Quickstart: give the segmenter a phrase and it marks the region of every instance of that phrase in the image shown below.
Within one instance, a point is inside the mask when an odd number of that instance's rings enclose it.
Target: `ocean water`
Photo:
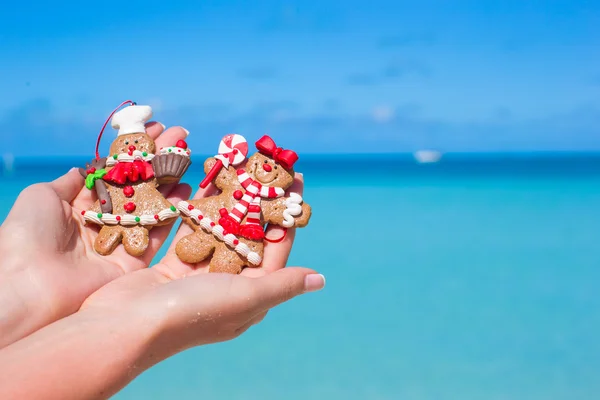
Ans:
[[[592,399],[600,397],[600,311],[600,249],[598,242],[600,223],[600,156],[561,156],[529,157],[450,156],[438,164],[420,165],[400,155],[304,157],[297,168],[306,176],[305,200],[315,208],[310,226],[300,231],[289,264],[315,268],[328,278],[325,291],[302,296],[272,311],[263,323],[231,342],[188,350],[148,370],[114,398],[119,399],[432,399]],[[3,173],[0,200],[0,218],[4,218],[19,191],[31,183],[52,178],[67,170],[75,161],[55,160],[41,168],[27,160],[18,161],[14,174]],[[185,180],[195,185],[201,180],[199,158]]]

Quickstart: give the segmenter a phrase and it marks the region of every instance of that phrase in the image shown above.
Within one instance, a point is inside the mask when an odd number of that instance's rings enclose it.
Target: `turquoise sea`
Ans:
[[[310,226],[300,232],[289,264],[315,268],[327,276],[327,290],[298,298],[271,312],[264,322],[235,341],[189,350],[145,372],[115,398],[120,399],[491,399],[600,399],[600,296],[597,291],[600,280],[600,155],[549,154],[545,155],[450,155],[437,164],[416,164],[409,156],[391,155],[349,156],[305,156],[298,165],[306,180],[305,200],[315,208]],[[14,174],[2,173],[0,197],[0,219],[5,216],[19,191],[29,184],[53,178],[81,160],[60,160],[43,161],[17,160]],[[195,185],[201,180],[199,157],[185,181]]]

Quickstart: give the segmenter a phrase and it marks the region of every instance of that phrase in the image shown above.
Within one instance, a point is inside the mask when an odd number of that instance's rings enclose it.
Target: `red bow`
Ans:
[[[112,182],[118,184],[125,184],[127,180],[134,183],[141,179],[146,180],[153,178],[154,174],[151,164],[147,162],[137,160],[139,161],[127,162],[118,162],[102,179],[108,182]]]
[[[266,135],[259,139],[255,144],[260,153],[272,158],[277,162],[287,169],[291,169],[296,161],[298,160],[298,155],[294,151],[282,149],[281,147],[277,147],[273,139]]]

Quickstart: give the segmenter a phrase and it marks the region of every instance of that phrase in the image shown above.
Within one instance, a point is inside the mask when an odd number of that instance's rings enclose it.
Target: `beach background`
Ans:
[[[204,178],[200,167],[205,156],[213,155],[223,134],[240,133],[252,143],[267,132],[281,146],[300,153],[297,170],[305,174],[305,199],[315,210],[310,226],[298,232],[289,264],[311,267],[327,276],[326,290],[295,299],[271,312],[264,322],[232,342],[188,350],[148,370],[114,398],[119,399],[512,399],[595,399],[600,397],[600,317],[598,228],[600,224],[600,36],[600,4],[580,0],[535,2],[454,0],[450,1],[255,1],[106,2],[101,5],[67,0],[58,4],[36,1],[3,4],[0,21],[0,221],[4,218],[21,190],[32,183],[50,180],[92,158],[98,131],[113,108],[126,99],[153,106],[156,121],[187,127],[194,163],[184,180],[194,187]],[[418,163],[413,153],[428,148],[443,154],[439,163]],[[99,149],[104,155],[114,134],[109,127]]]

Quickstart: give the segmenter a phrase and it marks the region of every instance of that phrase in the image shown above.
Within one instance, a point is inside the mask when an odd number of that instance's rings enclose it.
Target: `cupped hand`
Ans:
[[[81,211],[90,208],[95,200],[93,193],[85,188],[83,177],[74,169],[51,183],[36,184],[23,191],[0,229],[0,252],[3,256],[0,269],[0,348],[13,342],[50,323],[77,311],[87,297],[111,281],[124,275],[147,267],[169,234],[172,225],[157,227],[150,231],[150,244],[144,255],[139,258],[131,257],[120,245],[110,256],[100,256],[93,250],[93,244],[98,231],[97,227],[85,225],[80,216]],[[165,129],[160,123],[152,122],[147,125],[147,132],[155,141],[158,148],[172,145],[187,136],[187,131],[180,127]],[[184,184],[172,184],[158,188],[165,197],[174,204],[189,197],[192,188]]]
[[[153,353],[168,356],[187,347],[232,339],[263,319],[269,309],[300,294],[321,289],[325,283],[324,277],[309,269],[303,268],[285,268],[295,236],[295,229],[288,230],[285,239],[277,243],[266,243],[262,265],[258,268],[245,268],[240,275],[208,273],[208,261],[198,265],[185,264],[177,258],[175,247],[178,240],[192,232],[191,228],[182,224],[164,258],[155,266],[123,276],[100,289],[86,300],[81,311],[118,313],[123,306],[135,307],[139,313],[160,319],[160,332],[157,347]],[[273,239],[280,238],[284,231],[277,227],[270,227],[267,231],[267,237]],[[302,175],[297,175],[295,182],[289,191],[302,193],[303,187]],[[211,184],[206,190],[200,190],[194,197],[199,198],[212,195],[215,191]]]

